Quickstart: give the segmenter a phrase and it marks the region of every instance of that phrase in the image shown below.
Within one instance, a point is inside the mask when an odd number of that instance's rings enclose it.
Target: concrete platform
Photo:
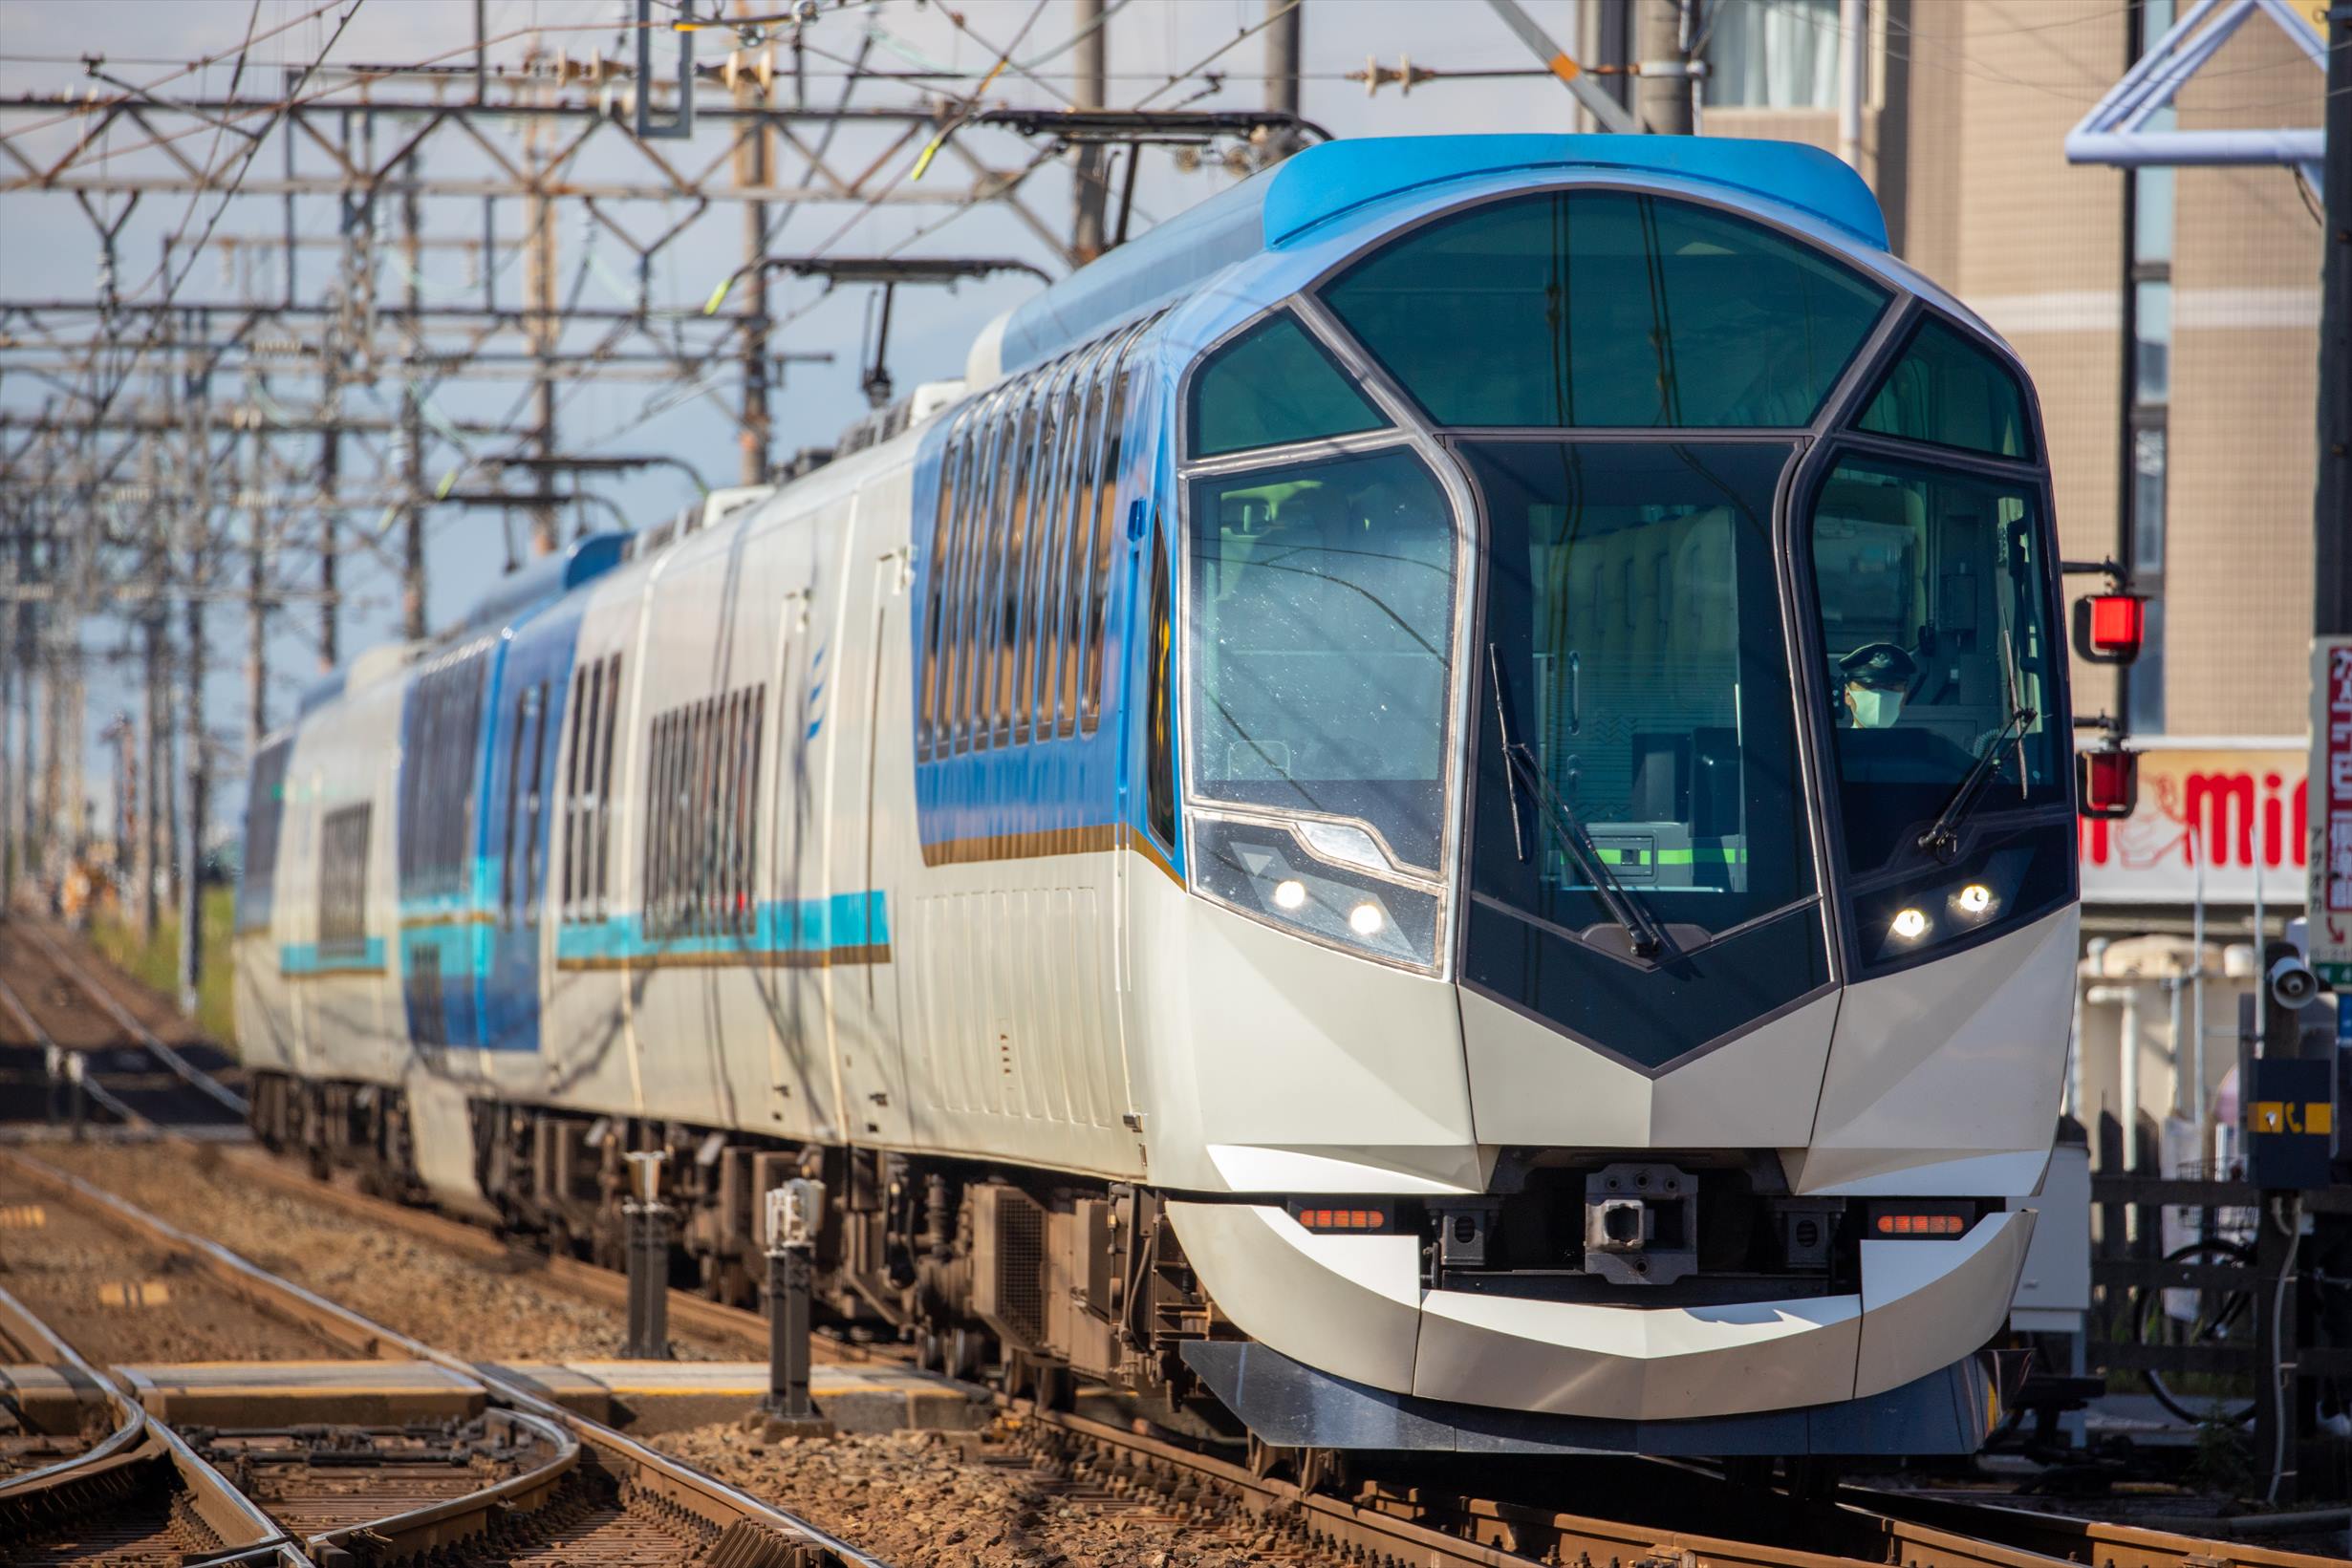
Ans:
[[[383,1361],[150,1364],[113,1367],[110,1372],[154,1415],[175,1424],[230,1428],[269,1428],[315,1423],[385,1427],[471,1418],[487,1404],[484,1385],[429,1364]],[[614,1362],[480,1364],[580,1415],[644,1435],[743,1417],[767,1391],[766,1363]],[[840,1432],[976,1429],[992,1419],[993,1406],[985,1394],[932,1373],[902,1366],[824,1364],[811,1368],[811,1394],[820,1411]],[[59,1367],[0,1365],[0,1395],[24,1412],[25,1423],[43,1432],[69,1433],[78,1429],[85,1407],[102,1399],[96,1386]]]
[[[118,1366],[111,1370],[150,1413],[172,1424],[229,1428],[269,1428],[318,1422],[360,1426],[389,1426],[469,1419],[486,1407],[482,1385],[426,1363],[379,1361],[212,1363]]]
[[[67,1367],[45,1365],[0,1365],[0,1402],[16,1412],[25,1428],[47,1435],[72,1435],[81,1430],[86,1409],[102,1404],[105,1396],[95,1383]]]
[[[643,1435],[742,1417],[768,1392],[766,1363],[615,1361],[612,1362],[484,1364],[574,1412]],[[904,1429],[965,1430],[984,1426],[994,1413],[988,1396],[935,1374],[898,1365],[822,1364],[811,1367],[811,1398],[840,1432],[871,1432]]]

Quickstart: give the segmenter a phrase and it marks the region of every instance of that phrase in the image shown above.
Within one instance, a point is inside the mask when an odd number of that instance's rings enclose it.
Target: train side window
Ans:
[[[740,827],[740,853],[738,863],[738,882],[740,906],[739,930],[747,936],[757,930],[757,918],[755,899],[759,818],[758,807],[766,699],[765,683],[754,685],[747,699],[747,726],[744,753],[744,782],[737,814]]]
[[[1295,443],[1385,428],[1389,422],[1357,389],[1328,353],[1287,311],[1274,312],[1215,352],[1194,377],[1187,406],[1193,456],[1204,458],[1262,447]]]
[[[2030,460],[2033,455],[2023,394],[2010,370],[1931,317],[1922,323],[1862,416],[1858,426],[1865,431],[2015,459]]]
[[[1090,348],[1073,358],[1072,370],[1059,390],[1059,440],[1055,456],[1057,477],[1048,547],[1041,567],[1041,653],[1038,671],[1036,732],[1041,739],[1063,733],[1061,692],[1063,673],[1071,656],[1068,634],[1068,559],[1075,549],[1075,504],[1084,465],[1081,461],[1086,382],[1094,354]]]
[[[593,797],[596,814],[593,880],[594,915],[601,920],[609,909],[609,857],[613,805],[613,774],[620,687],[621,655],[615,653],[605,661],[601,722]]]
[[[507,792],[505,805],[505,845],[502,858],[499,906],[502,924],[512,927],[519,908],[521,810],[526,748],[530,719],[528,692],[515,705],[507,763]]]
[[[235,902],[235,931],[239,934],[270,931],[274,904],[274,880],[279,849],[285,795],[285,777],[291,751],[291,741],[281,739],[259,749],[251,765],[246,815],[245,853]]]
[[[1091,525],[1095,510],[1107,381],[1115,364],[1114,352],[1108,343],[1098,346],[1088,368],[1081,393],[1080,425],[1072,441],[1073,482],[1068,530],[1069,534],[1064,593],[1062,639],[1065,645],[1058,694],[1060,734],[1074,735],[1078,727],[1079,677],[1091,547]]]
[[[937,504],[931,548],[925,560],[928,581],[923,673],[918,711],[917,760],[930,759],[937,728],[941,641],[940,637],[943,576],[941,569],[948,557],[955,512],[957,480],[962,446],[962,419],[959,420],[941,452]]]
[[[1011,700],[1015,742],[1026,742],[1032,734],[1035,713],[1035,674],[1043,648],[1040,621],[1045,600],[1039,582],[1039,566],[1046,557],[1055,494],[1054,475],[1059,449],[1059,396],[1068,362],[1042,373],[1029,464],[1031,475],[1023,551],[1019,559],[1019,574],[1011,596],[1017,608],[1017,654]]]
[[[1151,577],[1147,651],[1148,713],[1146,768],[1147,827],[1165,849],[1173,850],[1176,839],[1175,753],[1170,685],[1172,627],[1167,552],[1155,519],[1150,532]]]
[[[350,956],[364,953],[366,944],[366,887],[372,805],[361,803],[327,812],[321,824],[321,848],[316,947],[323,954]]]
[[[1082,706],[1082,728],[1087,735],[1094,733],[1100,722],[1105,664],[1104,642],[1113,545],[1117,527],[1125,419],[1133,386],[1133,371],[1125,361],[1128,345],[1123,343],[1106,406],[1106,423],[1099,471],[1087,626],[1087,685]]]
[[[526,798],[523,906],[522,917],[526,924],[536,925],[540,916],[541,840],[544,819],[544,806],[548,682],[542,681],[534,685],[527,698],[532,721],[529,749],[529,779]]]
[[[1013,444],[1007,506],[997,538],[989,593],[991,646],[986,719],[991,744],[1003,744],[1011,738],[1013,669],[1019,634],[1019,578],[1031,503],[1039,399],[1032,379],[1024,397]]]
[[[972,510],[960,549],[957,629],[955,634],[956,676],[950,698],[955,751],[961,755],[975,746],[977,695],[982,681],[980,661],[985,645],[981,611],[989,546],[997,531],[996,521],[1003,486],[1007,434],[1011,424],[1008,391],[992,402],[986,421],[984,445],[977,452]]]

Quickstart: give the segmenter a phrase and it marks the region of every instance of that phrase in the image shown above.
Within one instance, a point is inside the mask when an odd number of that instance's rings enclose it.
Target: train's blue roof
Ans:
[[[480,631],[507,622],[523,611],[558,596],[608,571],[618,563],[629,534],[609,530],[585,536],[554,554],[537,559],[500,580],[475,603],[447,634],[453,636]]]
[[[1782,141],[1675,136],[1522,134],[1361,139],[1314,145],[1145,233],[1026,302],[1006,321],[1000,360],[1006,371],[1037,362],[1139,311],[1181,294],[1217,271],[1264,250],[1282,248],[1333,218],[1393,194],[1454,180],[1522,169],[1575,168],[1662,174],[1721,186],[1806,212],[1859,243],[1883,251],[1888,245],[1884,216],[1867,185],[1845,164],[1819,148]]]

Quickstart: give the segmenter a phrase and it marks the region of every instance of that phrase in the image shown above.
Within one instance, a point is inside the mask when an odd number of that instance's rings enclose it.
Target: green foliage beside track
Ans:
[[[204,887],[200,902],[204,948],[199,983],[197,1023],[205,1035],[216,1042],[233,1047],[234,1034],[230,958],[234,906],[234,886],[218,885]],[[132,922],[110,912],[92,922],[91,942],[122,971],[166,998],[177,998],[180,930],[176,910],[161,913],[154,933],[142,942]]]

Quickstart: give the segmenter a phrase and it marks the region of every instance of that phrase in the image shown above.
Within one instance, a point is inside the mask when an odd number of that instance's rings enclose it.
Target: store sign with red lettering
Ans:
[[[2305,901],[2308,825],[2306,777],[2309,754],[2302,737],[2216,739],[2135,736],[2130,743],[2140,752],[2138,805],[2132,816],[2117,821],[2082,821],[2079,827],[2083,899],[2090,904],[2191,904],[2200,891],[2209,904],[2252,905],[2257,892],[2270,908],[2294,911]]]
[[[2323,981],[2341,990],[2352,986],[2352,635],[2315,638],[2313,656],[2313,720],[2309,764],[2314,795],[2310,827],[2309,884],[2309,934],[2311,965]]]

